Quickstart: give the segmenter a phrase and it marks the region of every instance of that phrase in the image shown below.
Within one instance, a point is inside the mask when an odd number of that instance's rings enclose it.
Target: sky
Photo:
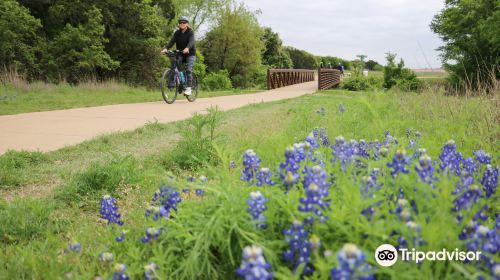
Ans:
[[[442,45],[441,39],[429,29],[429,25],[433,17],[444,8],[444,0],[292,0],[244,0],[243,2],[252,10],[261,10],[257,17],[261,25],[270,27],[279,34],[285,45],[305,50],[316,55],[327,56],[335,56],[350,60],[356,59],[356,55],[367,55],[367,60],[372,59],[385,65],[385,53],[389,52],[396,53],[398,58],[403,58],[407,67],[414,68],[439,68],[441,64],[437,48]]]

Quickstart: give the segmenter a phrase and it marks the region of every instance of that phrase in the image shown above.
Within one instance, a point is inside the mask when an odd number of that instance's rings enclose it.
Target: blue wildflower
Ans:
[[[411,158],[406,156],[406,151],[403,149],[399,149],[396,153],[393,158],[392,163],[387,163],[387,167],[388,167],[392,168],[391,173],[390,171],[391,176],[396,177],[399,172],[403,173],[408,175],[409,171],[406,167],[406,165],[409,165],[411,161]]]
[[[498,167],[493,168],[492,166],[488,164],[481,180],[481,184],[483,185],[483,189],[486,195],[486,198],[488,198],[494,194],[498,185]]]
[[[130,279],[128,275],[124,273],[126,273],[126,265],[124,264],[119,263],[115,265],[115,271],[113,275],[112,280],[128,280]]]
[[[476,185],[471,185],[473,186],[468,187],[465,191],[454,200],[454,206],[452,209],[453,212],[457,212],[461,210],[463,210],[470,209],[477,201],[481,196],[481,192],[480,188]]]
[[[492,280],[500,280],[500,264],[496,264],[492,266],[491,272],[492,276]]]
[[[158,279],[159,278],[156,272],[157,266],[155,263],[152,262],[144,266],[144,276],[146,280]]]
[[[283,232],[286,238],[289,243],[289,249],[286,250],[283,255],[285,261],[292,264],[295,271],[301,264],[306,264],[302,274],[310,275],[314,270],[310,264],[309,265],[311,252],[313,248],[311,242],[307,239],[309,234],[300,221],[294,221],[290,229],[285,229]]]
[[[377,176],[379,172],[379,168],[374,168],[369,176],[363,176],[361,180],[361,184],[360,191],[363,198],[372,198],[375,196],[375,192],[381,188],[382,184],[377,183]]]
[[[368,207],[362,210],[361,213],[364,216],[370,221],[375,213],[376,211],[375,207],[379,206],[381,205],[383,201],[381,200],[378,201],[372,204]]]
[[[157,221],[159,217],[164,217],[162,218],[168,219],[172,210],[177,211],[178,204],[182,201],[179,192],[175,191],[175,189],[165,185],[160,188],[153,196],[152,200],[151,207],[146,210],[146,217],[152,216],[153,220]]]
[[[249,149],[250,150],[246,150],[243,156],[243,160],[244,170],[243,170],[240,178],[244,181],[251,183],[253,183],[254,177],[256,172],[257,172],[259,165],[261,161],[258,156],[253,150]]]
[[[406,222],[410,221],[411,217],[411,213],[408,206],[409,205],[407,200],[405,199],[400,198],[397,202],[397,207],[395,211],[395,212],[400,218]]]
[[[120,236],[119,236],[114,239],[118,242],[121,242],[125,240],[125,233],[124,231],[120,231]]]
[[[343,246],[342,250],[339,251],[337,255],[339,266],[331,270],[331,280],[370,280],[375,279],[373,275],[373,271],[370,265],[366,263],[366,259],[365,255],[356,245],[347,243]]]
[[[440,167],[441,171],[446,172],[452,172],[458,176],[461,170],[460,167],[460,163],[462,162],[463,158],[460,152],[457,152],[456,149],[457,146],[454,140],[449,140],[443,147],[442,152],[439,157],[441,161]]]
[[[415,170],[422,180],[422,181],[430,186],[435,187],[434,183],[433,182],[438,180],[438,179],[434,174],[434,167],[432,163],[431,157],[425,154],[421,156],[420,156],[418,164],[415,166]]]
[[[202,174],[199,178],[202,183],[207,183],[208,182],[208,178],[205,176],[203,175]]]
[[[147,228],[145,234],[147,235],[140,240],[144,243],[147,243],[151,241],[152,240],[157,240],[161,233],[161,229],[154,228],[150,227],[152,228]]]
[[[344,113],[345,111],[345,107],[341,102],[339,106],[339,111],[340,113]]]
[[[80,253],[82,248],[81,244],[78,242],[72,242],[68,247],[68,251],[70,251],[76,253]]]
[[[267,184],[273,186],[275,185],[275,182],[272,181],[272,174],[269,168],[262,168],[257,172],[256,177],[256,181],[257,179],[256,185],[258,186],[262,186],[263,184]]]
[[[200,189],[196,189],[195,192],[196,196],[199,196],[200,197],[204,195],[204,190]]]
[[[187,181],[190,182],[194,182],[195,181],[195,177],[191,175],[190,174],[187,178]]]
[[[329,139],[326,133],[326,130],[324,128],[320,128],[319,135],[320,140],[321,138],[321,142],[323,146],[329,146]]]
[[[389,130],[387,130],[385,134],[385,139],[384,137],[383,145],[387,148],[389,148],[391,145],[396,144],[396,145],[398,144],[398,140],[391,135]]]
[[[318,130],[316,129],[306,137],[304,144],[308,143],[309,145],[306,147],[309,149],[315,149],[320,147],[320,145],[316,139],[319,135],[318,134]]]
[[[312,212],[318,216],[321,222],[323,222],[328,218],[323,212],[330,209],[330,205],[328,197],[329,196],[329,192],[328,188],[330,184],[327,180],[327,174],[321,167],[317,165],[312,168],[313,169],[305,168],[306,175],[304,179],[304,183],[305,193],[306,197],[299,200],[300,204],[297,209],[302,212]]]
[[[101,201],[100,212],[102,218],[108,221],[108,225],[111,224],[116,224],[120,226],[123,225],[123,221],[120,220],[121,216],[118,212],[119,207],[116,204],[116,200],[110,196],[109,195],[105,195],[102,199]]]
[[[470,157],[466,159],[462,159],[462,163],[464,171],[465,171],[470,174],[474,174],[478,171],[477,170],[476,162]]]
[[[468,172],[464,170],[462,170],[460,178],[461,179],[457,182],[455,190],[451,193],[454,195],[455,195],[462,192],[462,191],[470,186],[474,183],[474,179],[471,173]]]
[[[475,160],[480,163],[483,164],[491,164],[491,156],[482,150],[481,150],[474,152]]]
[[[235,168],[236,166],[236,164],[234,160],[231,160],[229,164],[229,169],[231,169],[231,170]]]
[[[251,192],[250,194],[250,198],[246,201],[249,207],[247,211],[251,214],[252,218],[256,223],[256,227],[262,229],[266,227],[266,223],[265,222],[266,220],[263,214],[264,212],[267,208],[265,204],[266,204],[267,200],[259,191],[255,192]]]
[[[333,162],[340,162],[342,170],[346,171],[346,166],[351,163],[354,159],[355,155],[355,152],[353,148],[350,144],[346,142],[344,137],[340,136],[339,136],[335,138],[335,142],[331,147],[333,150],[332,154],[333,156],[331,160]]]
[[[267,263],[263,256],[263,253],[261,248],[254,245],[245,247],[243,251],[243,258],[242,262],[240,266],[237,270],[237,274],[247,280],[268,280],[273,278],[273,273],[268,271],[271,269],[271,264]]]
[[[475,230],[470,236],[467,241],[467,250],[472,251],[480,251],[484,254],[490,254],[495,255],[500,253],[500,237],[499,233],[497,229],[493,229],[491,230],[487,227],[482,225],[478,225]]]
[[[413,247],[416,248],[426,244],[426,241],[420,237],[421,228],[419,224],[418,224],[413,221],[409,221],[405,224],[410,231],[410,235],[414,238],[412,238],[413,243]],[[398,239],[399,246],[398,244],[398,249],[401,248],[408,248],[408,243],[406,239],[402,236]]]

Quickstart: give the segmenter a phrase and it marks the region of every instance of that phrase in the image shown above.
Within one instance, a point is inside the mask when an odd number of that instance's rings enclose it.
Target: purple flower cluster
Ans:
[[[463,159],[462,154],[456,151],[457,146],[454,140],[449,140],[443,147],[442,152],[439,157],[441,161],[440,168],[441,172],[453,172],[456,176],[460,175],[461,170],[460,165]]]
[[[328,176],[321,166],[317,165],[312,168],[306,167],[304,171],[305,174],[303,182],[306,197],[299,200],[300,204],[298,210],[302,212],[312,212],[318,216],[321,222],[324,222],[328,217],[324,215],[323,211],[327,211],[330,207],[329,198],[328,200],[329,192],[328,188],[331,182],[327,181]]]
[[[356,245],[348,243],[344,245],[337,255],[338,267],[331,270],[331,280],[345,280],[349,279],[356,280],[370,280],[374,279],[372,267],[366,263],[366,259],[365,255]]]
[[[240,179],[247,182],[252,183],[253,183],[254,178],[257,171],[259,167],[259,165],[261,161],[257,154],[253,150],[249,149],[250,150],[246,150],[243,156],[243,163],[244,169],[242,172]]]
[[[128,275],[126,273],[126,265],[124,264],[119,263],[115,265],[115,271],[113,275],[112,280],[128,280],[130,279]]]
[[[151,207],[146,210],[146,217],[152,216],[153,220],[157,220],[161,217],[168,219],[172,210],[177,211],[177,205],[181,202],[180,193],[176,191],[172,188],[168,186],[162,186],[154,195],[152,199]]]
[[[102,199],[100,205],[100,214],[102,218],[108,221],[108,225],[112,224],[116,224],[120,226],[123,225],[123,221],[121,221],[121,214],[118,213],[119,208],[116,204],[116,200],[112,197],[108,195],[105,195]]]
[[[394,156],[393,159],[391,163],[387,163],[387,167],[392,168],[391,173],[390,171],[391,176],[395,177],[400,173],[408,174],[409,170],[407,168],[407,164],[408,166],[411,162],[411,158],[406,155],[406,151],[403,149],[399,149]]]
[[[415,167],[415,169],[422,181],[430,186],[435,187],[434,182],[438,180],[438,179],[434,174],[435,169],[432,162],[431,157],[426,154],[425,154],[421,156],[420,156],[418,164]]]
[[[261,186],[265,184],[272,186],[274,186],[276,183],[272,181],[272,174],[269,168],[262,168],[257,172],[256,177],[256,181],[257,179],[256,185],[260,187]]]
[[[482,193],[480,189],[477,185],[473,185],[466,188],[465,189],[454,201],[454,206],[452,209],[453,212],[458,212],[462,210],[470,209],[478,200],[481,197]]]
[[[246,280],[268,280],[273,278],[273,273],[268,271],[271,269],[271,265],[264,260],[262,249],[256,246],[249,246],[244,248],[243,253],[243,258],[242,262],[240,266],[236,271],[238,275],[242,277]]]
[[[475,160],[481,164],[491,164],[491,156],[482,150],[480,150],[475,152],[474,151]]]
[[[361,180],[361,185],[360,190],[362,197],[366,199],[368,198],[372,198],[375,196],[375,192],[379,190],[382,186],[382,184],[377,182],[377,177],[380,171],[378,168],[373,168],[369,176],[363,176]]]
[[[144,266],[144,276],[146,280],[148,280],[159,279],[159,278],[156,272],[157,266],[155,263],[152,262],[147,265]]]
[[[265,222],[266,220],[263,214],[266,209],[267,209],[266,205],[267,199],[263,196],[261,192],[257,191],[258,192],[252,192],[250,193],[250,197],[247,201],[248,207],[249,205],[248,212],[251,214],[252,218],[256,223],[256,227],[262,229],[266,227],[266,223]]]
[[[481,184],[483,185],[483,189],[487,198],[488,198],[494,194],[498,185],[498,167],[493,168],[490,164],[488,164],[481,180]]]
[[[355,156],[356,156],[354,148],[350,143],[346,142],[345,138],[341,136],[339,136],[335,138],[335,142],[331,147],[333,150],[332,154],[333,156],[331,160],[333,162],[340,162],[342,170],[346,171],[346,166],[352,162],[353,162]]]
[[[147,228],[145,234],[147,235],[140,240],[144,243],[147,243],[153,240],[157,240],[161,233],[161,229],[154,228],[150,227],[152,228]]]
[[[283,256],[285,261],[292,264],[295,271],[301,264],[305,264],[303,272],[304,275],[310,275],[314,271],[313,267],[309,264],[310,260],[311,253],[313,248],[313,244],[308,240],[309,233],[304,227],[300,221],[294,221],[290,229],[285,229],[283,232],[289,244],[289,248],[285,251]]]
[[[285,153],[285,161],[280,164],[281,173],[280,176],[282,180],[287,192],[294,184],[296,184],[300,178],[299,171],[301,162],[305,157],[301,154],[301,150],[295,145],[294,146],[290,146],[286,148]]]

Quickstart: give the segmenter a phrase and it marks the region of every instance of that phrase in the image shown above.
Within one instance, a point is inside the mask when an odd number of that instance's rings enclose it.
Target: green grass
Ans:
[[[200,150],[179,145],[179,141],[189,142],[195,133],[180,133],[200,119],[168,124],[152,123],[131,132],[106,135],[75,146],[44,154],[40,162],[36,156],[10,154],[8,162],[23,162],[16,171],[23,180],[17,185],[0,184],[0,193],[7,201],[0,203],[0,234],[0,279],[58,279],[69,275],[77,279],[92,279],[97,276],[111,277],[112,267],[98,262],[100,252],[113,252],[115,263],[124,262],[133,279],[142,277],[143,266],[150,262],[157,263],[159,279],[234,279],[236,269],[241,261],[241,248],[254,244],[263,247],[266,260],[270,262],[277,279],[299,279],[282,260],[281,254],[288,247],[281,230],[290,227],[292,220],[304,218],[304,214],[297,211],[299,197],[303,197],[303,189],[297,188],[284,195],[283,186],[256,188],[241,181],[242,155],[246,149],[254,149],[262,160],[261,166],[273,169],[283,161],[285,148],[296,140],[301,141],[316,127],[325,127],[331,142],[338,134],[348,139],[383,140],[385,131],[389,130],[410,153],[406,131],[410,128],[421,133],[420,147],[425,147],[432,158],[437,159],[443,144],[453,138],[464,156],[471,156],[473,151],[483,149],[491,154],[495,165],[499,154],[498,131],[498,104],[488,99],[464,99],[432,93],[352,93],[333,90],[289,100],[249,105],[239,109],[221,113],[222,122],[216,126],[213,151],[218,160],[210,164],[202,164],[193,170],[176,163],[187,161],[185,155],[200,156]],[[397,230],[409,240],[412,234],[400,220],[388,213],[393,204],[382,205],[371,222],[360,215],[360,211],[386,195],[395,193],[394,183],[403,188],[407,197],[415,199],[420,213],[411,212],[414,220],[422,226],[421,235],[428,243],[423,249],[461,248],[464,244],[457,237],[461,229],[450,210],[454,197],[450,194],[455,184],[453,179],[440,178],[439,189],[432,189],[418,181],[412,165],[408,176],[400,175],[394,181],[388,174],[387,163],[398,147],[393,145],[387,158],[369,162],[370,167],[381,167],[383,187],[374,199],[363,199],[358,190],[360,181],[353,181],[352,166],[343,173],[338,165],[326,165],[335,175],[335,184],[330,188],[331,206],[327,223],[314,225],[312,230],[321,240],[322,246],[311,258],[317,271],[315,279],[329,279],[329,270],[337,265],[336,253],[347,242],[353,243],[363,250],[369,263],[376,268],[377,279],[473,279],[479,273],[485,274],[473,266],[454,262],[425,263],[421,265],[400,262],[391,268],[378,267],[373,258],[374,248],[383,243],[394,243],[397,238],[389,234]],[[183,201],[170,220],[157,223],[143,217],[154,192],[165,182],[179,191],[187,187],[191,192],[182,194]],[[106,192],[117,197],[123,219],[126,241],[118,244],[114,239],[121,230],[115,226],[108,226],[98,218],[99,208],[96,199]],[[269,200],[265,214],[269,226],[263,230],[256,229],[246,211],[249,192],[260,190]],[[140,243],[146,227],[166,227],[158,240],[151,244]],[[500,212],[498,192],[489,199],[489,216]],[[76,241],[82,244],[82,253],[64,252],[70,243]],[[186,175],[209,177],[208,183],[186,181]],[[466,221],[483,205],[477,204],[472,210],[464,213]],[[325,158],[330,158],[331,149],[324,147],[318,149]],[[201,198],[194,195],[194,189],[202,189],[206,194]],[[211,130],[205,130],[195,137],[207,138]],[[229,169],[230,160],[236,160],[236,169]],[[324,250],[332,250],[333,256],[323,257]],[[321,108],[325,109],[324,116],[315,112]],[[492,219],[484,223],[491,228]],[[346,112],[338,111],[341,104]],[[21,229],[26,225],[26,234]]]
[[[55,85],[39,82],[28,84],[23,82],[18,84],[9,84],[0,86],[0,115],[7,115],[24,113],[76,108],[118,104],[148,102],[163,101],[160,90],[149,90],[145,88],[127,86],[127,85],[114,82],[97,83],[83,83],[77,86],[73,86],[66,84]],[[235,90],[208,92],[203,91],[199,92],[198,98],[254,93],[259,91],[259,89],[233,89]]]

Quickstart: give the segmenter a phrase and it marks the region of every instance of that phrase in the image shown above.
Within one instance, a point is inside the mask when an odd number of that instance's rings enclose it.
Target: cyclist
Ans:
[[[192,91],[192,71],[196,58],[196,53],[194,32],[189,26],[189,21],[187,17],[181,16],[178,21],[179,29],[175,31],[174,35],[165,47],[160,53],[167,53],[168,49],[172,47],[175,42],[176,46],[176,50],[183,52],[179,63],[186,63],[186,72],[187,86],[184,95],[190,95]],[[172,71],[174,66],[172,63]]]

